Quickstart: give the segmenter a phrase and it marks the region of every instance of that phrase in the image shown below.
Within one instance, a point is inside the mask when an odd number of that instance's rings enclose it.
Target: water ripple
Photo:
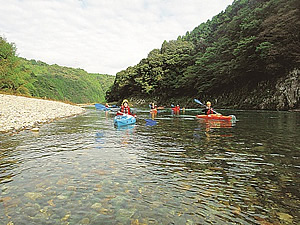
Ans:
[[[299,220],[299,173],[299,126],[288,121],[300,119],[294,114],[283,115],[276,112],[271,116],[266,113],[238,112],[239,122],[232,127],[220,127],[194,119],[195,111],[187,111],[187,115],[177,116],[171,115],[167,110],[157,115],[155,126],[146,126],[145,120],[149,116],[146,111],[139,116],[136,125],[119,129],[113,126],[113,114],[101,112],[89,107],[86,114],[42,126],[38,133],[24,131],[12,136],[1,134],[0,162],[0,220],[7,224],[11,221],[16,224],[39,224],[49,222],[56,224],[64,223],[79,224],[84,218],[92,224],[105,220],[109,224],[129,224],[138,222],[148,224],[297,224]],[[255,114],[256,120],[251,119]]]

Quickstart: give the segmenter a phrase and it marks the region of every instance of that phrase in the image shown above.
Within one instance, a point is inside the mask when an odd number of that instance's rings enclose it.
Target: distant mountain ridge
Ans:
[[[16,49],[15,45],[6,41],[6,39],[0,37],[0,91],[4,93],[17,94],[21,94],[27,96],[46,98],[56,100],[80,103],[105,102],[105,96],[106,92],[114,82],[115,76],[103,74],[88,73],[82,69],[78,69],[56,65],[49,65],[43,62],[34,60],[29,60],[16,56]]]
[[[30,60],[21,59],[22,66],[25,70],[30,69],[28,70],[32,71],[31,77],[35,80],[32,84],[26,84],[25,87],[28,87],[32,96],[44,97],[45,96],[52,99],[61,100],[65,100],[77,103],[100,102],[105,102],[105,93],[113,83],[115,77],[111,75],[100,74],[92,73],[88,73],[82,69],[77,69],[68,67],[64,67],[56,65],[49,65],[40,61]]]

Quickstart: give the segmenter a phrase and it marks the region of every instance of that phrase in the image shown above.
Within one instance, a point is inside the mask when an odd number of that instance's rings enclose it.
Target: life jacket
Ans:
[[[180,106],[176,106],[171,109],[174,111],[180,111]]]
[[[122,104],[121,109],[120,111],[126,114],[130,114],[130,107],[128,106],[129,107],[124,107]]]
[[[214,114],[213,109],[211,107],[209,110],[208,108],[206,114],[209,115],[210,114]]]

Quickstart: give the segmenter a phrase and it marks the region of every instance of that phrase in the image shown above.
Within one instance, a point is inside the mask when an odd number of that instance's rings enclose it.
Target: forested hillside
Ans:
[[[192,31],[180,36],[176,40],[164,41],[160,49],[154,49],[149,53],[147,58],[141,60],[140,63],[117,73],[116,79],[111,89],[107,94],[108,99],[112,101],[135,96],[142,98],[156,98],[158,102],[165,103],[171,98],[173,100],[177,98],[193,99],[194,96],[205,100],[209,99],[219,106],[233,106],[241,108],[255,108],[286,109],[299,107],[299,85],[300,43],[300,1],[296,0],[237,0],[225,10],[206,22],[201,24]],[[281,90],[290,86],[296,88],[290,93]],[[279,81],[286,86],[279,87]]]
[[[47,98],[57,100],[68,101],[76,103],[99,102],[105,102],[105,93],[113,83],[115,77],[110,75],[96,74],[87,73],[87,72],[81,69],[77,69],[55,65],[49,65],[43,62],[34,60],[27,60],[16,55],[16,48],[14,44],[8,42],[3,38],[0,37],[0,91],[5,93],[18,94],[22,94],[28,96]]]

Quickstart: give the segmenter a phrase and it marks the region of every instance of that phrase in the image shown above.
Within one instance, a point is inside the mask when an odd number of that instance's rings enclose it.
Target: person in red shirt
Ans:
[[[204,112],[206,115],[213,114],[214,114],[213,108],[211,108],[211,102],[208,101],[206,104],[207,106],[205,110],[204,108]]]
[[[124,99],[121,106],[120,110],[120,114],[127,114],[131,115],[130,108],[128,104],[128,100],[126,99]]]

